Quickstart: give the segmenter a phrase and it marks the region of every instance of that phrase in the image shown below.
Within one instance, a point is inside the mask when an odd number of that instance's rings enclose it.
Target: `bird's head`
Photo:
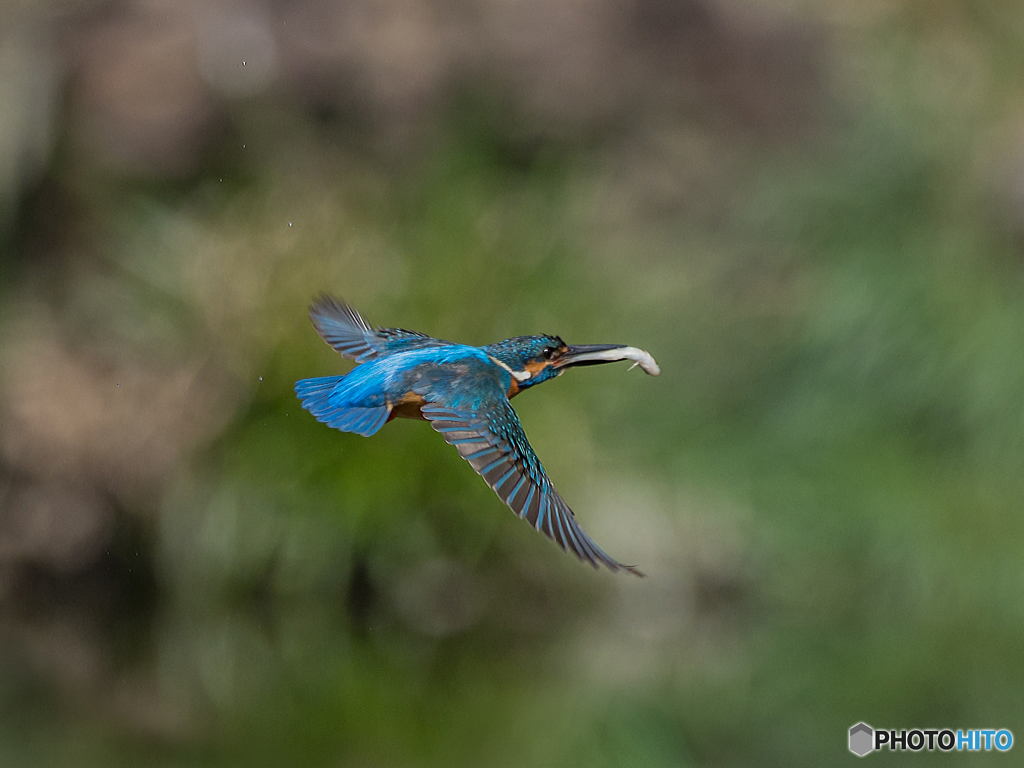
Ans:
[[[545,335],[515,337],[486,347],[485,351],[507,369],[516,381],[520,390],[555,377],[574,366],[594,365],[628,359],[632,359],[651,375],[659,375],[660,369],[649,354],[636,348],[622,345],[567,345],[560,337]]]

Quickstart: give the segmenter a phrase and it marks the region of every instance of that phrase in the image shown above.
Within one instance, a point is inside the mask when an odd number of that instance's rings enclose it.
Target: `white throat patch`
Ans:
[[[508,372],[517,382],[522,382],[532,378],[532,373],[528,371],[522,372],[518,372],[511,369],[511,368],[501,361],[492,356],[488,355],[492,361]]]

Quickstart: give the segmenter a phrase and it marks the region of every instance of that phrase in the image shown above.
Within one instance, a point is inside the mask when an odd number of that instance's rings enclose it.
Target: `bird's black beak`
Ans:
[[[553,363],[556,368],[564,368],[576,366],[596,365],[623,359],[609,354],[615,350],[624,349],[623,345],[606,345],[578,345],[568,346],[567,351]]]
[[[637,348],[623,345],[575,345],[568,347],[566,352],[554,362],[554,367],[561,369],[578,366],[594,365],[625,360],[633,360],[635,365],[640,365],[643,370],[651,375],[656,376],[660,373],[660,369],[650,354]]]

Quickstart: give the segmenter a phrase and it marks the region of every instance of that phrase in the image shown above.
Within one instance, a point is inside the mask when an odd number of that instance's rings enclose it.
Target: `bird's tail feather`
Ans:
[[[295,388],[296,394],[302,402],[302,407],[307,410],[319,421],[339,430],[369,436],[375,434],[387,421],[391,408],[388,404],[367,407],[347,404],[341,405],[332,397],[344,376],[329,376],[301,380],[296,383]]]
[[[327,397],[345,377],[344,375],[337,375],[335,376],[318,377],[300,380],[295,385],[295,392],[304,402],[310,399],[320,397]]]
[[[373,435],[386,423],[390,413],[390,407],[385,405],[376,407],[351,407],[334,409],[331,413],[321,416],[314,414],[317,419],[334,428],[368,437]]]

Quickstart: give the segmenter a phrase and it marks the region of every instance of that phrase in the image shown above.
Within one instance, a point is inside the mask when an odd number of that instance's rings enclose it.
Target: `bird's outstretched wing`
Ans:
[[[423,406],[422,413],[449,444],[455,445],[460,454],[514,512],[565,549],[596,568],[601,564],[613,572],[623,570],[643,577],[637,568],[619,563],[606,554],[579,526],[572,512],[555,490],[527,439],[516,413],[498,383],[493,382],[493,391],[484,395],[478,390],[464,398],[454,391],[441,402],[433,401]],[[474,386],[479,387],[481,382],[477,379]]]
[[[379,354],[402,350],[438,346],[445,346],[450,343],[413,331],[396,328],[374,328],[367,323],[356,310],[344,302],[323,294],[309,308],[310,318],[320,337],[343,356],[361,363],[376,358]]]

